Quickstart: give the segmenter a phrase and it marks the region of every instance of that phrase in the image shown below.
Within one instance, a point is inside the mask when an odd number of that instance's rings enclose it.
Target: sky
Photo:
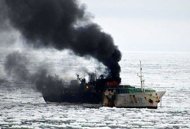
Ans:
[[[186,51],[190,51],[190,0],[78,0],[82,3],[86,3],[86,9],[90,14],[93,18],[93,21],[97,23],[101,26],[102,30],[112,35],[116,45],[123,51]]]

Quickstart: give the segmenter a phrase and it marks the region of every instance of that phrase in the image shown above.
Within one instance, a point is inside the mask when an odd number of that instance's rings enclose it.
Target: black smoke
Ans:
[[[14,52],[6,56],[4,67],[5,71],[7,74],[8,75],[13,78],[19,80],[23,81],[27,81],[32,78],[31,77],[31,76],[28,69],[29,61],[24,55],[18,52]]]
[[[35,89],[43,93],[43,95],[49,94],[53,96],[54,97],[55,96],[62,95],[64,90],[66,90],[63,88],[67,88],[70,91],[76,90],[78,94],[80,91],[76,89],[79,87],[79,84],[77,80],[68,80],[68,82],[65,82],[64,79],[59,78],[57,75],[54,75],[54,76],[50,74],[47,68],[39,66],[35,69],[38,69],[34,72],[30,72],[32,71],[29,69],[31,66],[31,62],[29,58],[28,59],[24,52],[23,54],[22,52],[15,51],[7,55],[5,59],[4,69],[7,75],[13,79],[15,81],[23,82],[27,82],[33,84]]]
[[[85,6],[80,4],[75,0],[5,0],[5,6],[8,11],[8,18],[12,26],[20,31],[23,36],[27,41],[27,43],[31,44],[35,47],[52,47],[59,50],[69,49],[73,51],[76,55],[83,56],[91,56],[95,58],[99,61],[103,63],[108,69],[109,77],[120,79],[120,69],[119,62],[121,58],[121,54],[117,47],[114,44],[112,37],[108,34],[102,31],[99,25],[91,22],[85,12]]]

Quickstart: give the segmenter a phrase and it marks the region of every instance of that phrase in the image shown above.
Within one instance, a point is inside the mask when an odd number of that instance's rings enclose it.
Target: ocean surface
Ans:
[[[0,129],[13,129],[17,128],[28,129],[28,128],[35,129],[189,129],[190,127],[190,53],[172,52],[125,52],[120,63],[121,65],[121,72],[122,84],[129,84],[139,86],[140,82],[137,74],[139,71],[139,60],[142,60],[143,71],[145,82],[145,88],[151,88],[162,91],[165,90],[166,92],[158,109],[117,108],[99,107],[90,107],[86,105],[64,104],[55,104],[57,103],[46,104],[42,97],[41,93],[32,88],[32,84],[22,81],[11,79],[4,71],[5,56],[10,52],[0,50]],[[48,59],[50,67],[52,62],[55,66],[54,69],[59,71],[59,68],[64,66],[61,63],[63,60],[60,54],[58,59],[55,54],[41,53],[35,53],[36,57],[46,56],[46,62]],[[38,60],[33,60],[33,64],[38,64]],[[60,73],[65,74],[62,70]],[[77,63],[76,65],[81,65]]]

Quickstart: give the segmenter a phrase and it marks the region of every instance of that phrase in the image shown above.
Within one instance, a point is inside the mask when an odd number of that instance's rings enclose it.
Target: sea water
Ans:
[[[50,129],[94,129],[92,128],[101,129],[133,129],[137,128],[146,129],[190,129],[190,53],[186,52],[125,52],[120,62],[121,68],[121,72],[122,84],[127,84],[139,86],[140,82],[137,74],[139,71],[139,60],[142,60],[143,73],[145,81],[145,88],[152,88],[161,91],[166,91],[166,93],[163,97],[158,109],[119,108],[97,107],[90,107],[80,104],[58,104],[56,103],[46,104],[42,97],[42,94],[31,88],[30,83],[18,81],[10,81],[9,77],[5,75],[3,68],[6,54],[5,55],[1,50],[0,55],[0,120],[0,129],[19,128]],[[53,59],[50,61],[58,62],[53,57],[54,55],[50,54],[48,59]],[[61,63],[57,63],[57,68],[62,67]]]

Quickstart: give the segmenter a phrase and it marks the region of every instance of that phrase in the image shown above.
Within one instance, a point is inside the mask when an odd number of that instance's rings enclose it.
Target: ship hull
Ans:
[[[56,95],[47,96],[43,96],[44,100],[48,103],[50,102],[65,103],[75,103],[82,104],[86,103],[91,104],[99,104],[99,106],[111,107],[124,108],[144,108],[157,109],[158,105],[158,103],[160,103],[162,97],[165,93],[165,91],[161,91],[159,92],[146,92],[128,93],[118,94],[114,94],[113,99],[108,99],[108,98],[104,93],[103,97],[102,94],[94,94],[90,93],[74,95],[66,95],[54,96]]]
[[[149,92],[133,93],[118,94],[115,96],[114,105],[115,107],[132,108],[151,108],[156,109],[158,107],[158,103],[160,102],[162,97],[165,93],[165,91],[162,91],[158,92]],[[107,99],[104,99],[104,104],[106,107],[105,100]]]
[[[43,95],[44,100],[48,103],[49,102],[64,103],[64,102],[69,103],[78,103],[78,104],[82,103],[97,104],[101,104],[102,100],[102,94],[98,93],[87,92],[80,94],[82,93],[72,93],[68,92],[70,93],[56,94],[43,94]]]

